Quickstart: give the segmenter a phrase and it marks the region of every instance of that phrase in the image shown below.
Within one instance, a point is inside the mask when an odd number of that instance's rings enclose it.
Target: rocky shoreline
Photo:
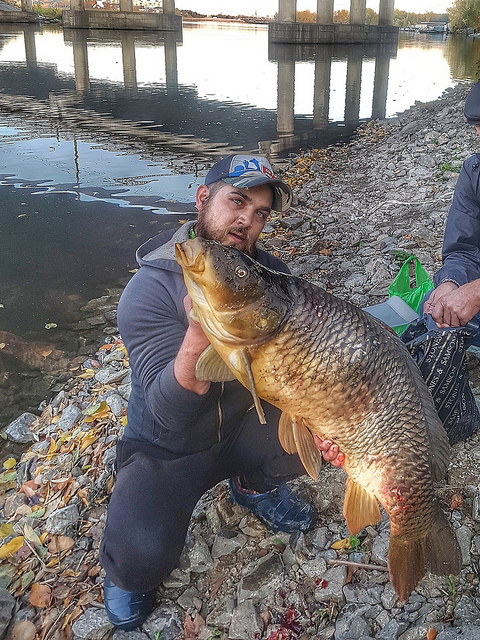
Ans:
[[[304,535],[273,534],[243,509],[231,503],[225,482],[206,494],[196,508],[180,565],[159,589],[157,607],[139,631],[114,632],[102,605],[102,571],[98,563],[98,552],[113,475],[116,439],[122,434],[129,391],[128,358],[118,333],[108,326],[105,341],[94,355],[70,365],[64,384],[50,403],[45,403],[41,416],[26,413],[9,427],[9,437],[32,443],[27,453],[5,462],[0,478],[2,510],[0,532],[0,635],[13,640],[99,640],[111,636],[116,640],[210,640],[328,640],[430,640],[477,639],[480,633],[480,603],[478,565],[480,554],[480,439],[478,434],[454,447],[447,480],[438,487],[439,498],[455,529],[462,551],[463,567],[460,577],[426,577],[403,605],[399,603],[385,571],[388,546],[388,521],[365,529],[357,538],[349,537],[342,514],[345,472],[324,464],[318,484],[303,476],[295,484],[316,506],[318,517],[315,528]],[[365,124],[350,143],[309,152],[291,158],[282,171],[295,188],[296,201],[288,216],[271,219],[262,238],[263,245],[288,263],[293,273],[311,279],[333,293],[362,307],[383,301],[405,255],[415,254],[432,276],[440,264],[444,224],[461,164],[479,146],[475,131],[464,123],[462,108],[469,85],[459,85],[432,103],[419,104],[392,120]],[[469,353],[470,380],[475,395],[480,398],[480,363]]]

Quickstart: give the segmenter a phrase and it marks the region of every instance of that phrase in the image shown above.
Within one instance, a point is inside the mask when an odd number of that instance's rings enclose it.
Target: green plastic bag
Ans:
[[[433,283],[417,257],[412,255],[403,263],[398,274],[388,288],[389,298],[395,295],[399,297],[403,300],[418,314],[420,305],[427,292],[434,288]],[[410,279],[410,262],[415,260],[415,286],[411,288]],[[395,327],[394,331],[400,336],[408,325],[399,327]]]

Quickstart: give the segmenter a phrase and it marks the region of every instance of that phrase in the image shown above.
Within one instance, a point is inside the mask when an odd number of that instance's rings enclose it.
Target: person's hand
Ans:
[[[345,454],[340,451],[338,445],[329,440],[322,440],[315,434],[313,435],[315,443],[318,448],[322,453],[322,456],[325,461],[330,462],[334,466],[339,467],[344,463],[345,459]]]
[[[192,339],[198,344],[201,349],[200,353],[206,348],[208,347],[210,343],[203,330],[200,323],[192,317],[193,302],[191,298],[188,294],[184,297],[183,302],[189,324],[188,330]]]
[[[424,309],[425,313],[429,313],[440,328],[446,328],[456,326],[464,326],[480,311],[480,278],[459,287],[455,283],[449,282],[444,282],[437,287],[424,305]]]

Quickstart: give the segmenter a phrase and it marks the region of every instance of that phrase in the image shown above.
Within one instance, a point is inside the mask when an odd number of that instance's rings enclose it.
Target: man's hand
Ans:
[[[455,283],[449,282],[445,282],[439,285],[433,292],[430,297],[424,305],[424,309],[425,313],[429,313],[440,328],[446,328],[456,326],[464,326],[480,311],[480,278],[459,287]]]
[[[345,454],[340,451],[338,446],[329,440],[322,440],[314,434],[313,436],[315,443],[320,451],[322,452],[322,456],[324,460],[330,462],[334,466],[339,467],[344,463],[345,459]]]
[[[185,336],[174,363],[174,374],[177,381],[181,386],[200,395],[207,393],[210,387],[210,382],[206,381],[199,381],[195,375],[195,369],[197,361],[202,352],[208,347],[210,343],[200,324],[191,318],[192,302],[190,296],[187,295],[184,299],[184,306],[189,323]]]

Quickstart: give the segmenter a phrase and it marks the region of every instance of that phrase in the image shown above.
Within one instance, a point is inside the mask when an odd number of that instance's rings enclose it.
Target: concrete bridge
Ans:
[[[6,2],[0,1],[0,23],[34,23],[39,21],[38,15],[32,11],[32,0],[21,0],[21,8],[19,8]]]
[[[316,23],[296,23],[296,0],[279,0],[279,8],[277,22],[269,24],[269,38],[271,42],[280,43],[324,43],[386,43],[398,39],[398,28],[393,26],[394,6],[394,0],[380,0],[378,25],[365,25],[366,9],[366,0],[350,0],[350,24],[333,23],[334,9],[334,0],[317,0],[317,16]]]
[[[145,12],[133,12],[133,0],[119,0],[120,11],[86,10],[84,4],[84,0],[70,0],[70,10],[63,10],[63,28],[84,29],[121,29],[175,31],[182,31],[182,17],[175,14],[175,0],[163,0],[163,13]]]

